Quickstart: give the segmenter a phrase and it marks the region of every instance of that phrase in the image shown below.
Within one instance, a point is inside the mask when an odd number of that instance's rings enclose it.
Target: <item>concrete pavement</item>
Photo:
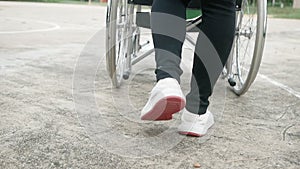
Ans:
[[[184,137],[176,134],[176,126],[179,122],[180,114],[171,122],[155,122],[151,123],[139,121],[139,111],[145,103],[154,81],[153,68],[153,58],[148,58],[134,67],[134,76],[119,89],[112,89],[106,73],[104,56],[105,52],[105,7],[98,6],[11,2],[0,2],[0,124],[0,168],[144,168],[192,168],[196,161],[204,168],[279,168],[300,168],[300,85],[299,81],[300,63],[299,55],[300,51],[300,20],[286,20],[269,18],[268,35],[260,73],[248,93],[241,97],[237,97],[227,89],[225,82],[219,81],[212,102],[212,108],[217,118],[217,122],[209,134],[203,138]],[[90,84],[86,81],[91,73],[95,74],[94,81],[94,88],[79,88],[80,95],[74,91],[79,83],[84,86]],[[190,50],[184,49],[185,61],[188,71]],[[184,76],[182,85],[186,93],[188,89],[188,76]],[[97,66],[94,73],[92,69],[81,67],[82,63]],[[92,104],[95,100],[97,110],[93,115]],[[93,92],[94,101],[85,96]],[[74,102],[77,98],[80,102]]]

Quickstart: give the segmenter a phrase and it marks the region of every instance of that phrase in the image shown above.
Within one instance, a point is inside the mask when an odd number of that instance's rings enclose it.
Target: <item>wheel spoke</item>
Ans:
[[[257,10],[252,5],[248,3],[248,0],[243,0],[242,8],[241,11],[237,12],[237,27],[235,44],[233,62],[233,76],[237,83],[237,86],[233,87],[238,91],[245,90],[243,89],[245,85],[249,85],[248,78],[251,71],[251,65],[254,57],[254,52],[256,36],[257,13]]]

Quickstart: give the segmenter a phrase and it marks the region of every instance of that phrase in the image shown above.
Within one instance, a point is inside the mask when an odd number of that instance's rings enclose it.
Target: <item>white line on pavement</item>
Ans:
[[[266,80],[272,84],[286,91],[291,94],[300,99],[300,92],[294,90],[288,86],[274,80],[262,74],[258,74],[258,76]]]
[[[27,33],[44,32],[56,30],[61,28],[58,24],[50,22],[43,21],[37,20],[27,19],[11,17],[4,17],[6,18],[13,19],[11,20],[24,21],[29,21],[43,24],[50,25],[49,28],[39,29],[26,30],[14,31],[0,31],[0,34],[14,34]]]

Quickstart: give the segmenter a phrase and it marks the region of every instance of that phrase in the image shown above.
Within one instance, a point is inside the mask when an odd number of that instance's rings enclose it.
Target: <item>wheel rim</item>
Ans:
[[[116,63],[115,77],[119,86],[120,82],[121,83],[123,76],[124,69],[125,65],[125,61],[127,56],[127,48],[128,44],[127,35],[127,27],[128,29],[127,22],[127,16],[128,18],[127,9],[127,4],[126,0],[120,0],[122,1],[118,1],[117,8],[116,28],[115,34],[116,38],[115,50],[116,56],[115,65]]]
[[[256,38],[257,15],[257,9],[255,5],[251,4],[250,5],[248,0],[243,0],[241,11],[239,11],[237,17],[237,27],[235,43],[234,55],[233,70],[234,78],[237,83],[234,89],[238,92],[242,90],[248,82],[249,81],[249,77],[251,70],[251,65],[253,62]]]
[[[106,24],[107,28],[106,37],[106,48],[107,52],[106,57],[107,69],[112,81],[114,87],[119,87],[121,84],[125,66],[127,54],[128,38],[128,21],[127,0],[119,0],[117,1],[113,0],[109,0],[107,6],[107,13]]]

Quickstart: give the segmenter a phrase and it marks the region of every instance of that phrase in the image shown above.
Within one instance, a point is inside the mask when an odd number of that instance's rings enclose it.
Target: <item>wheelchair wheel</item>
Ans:
[[[128,7],[127,0],[110,0],[107,4],[106,28],[106,62],[107,70],[112,81],[113,87],[120,87],[123,77],[124,72],[126,68],[126,64],[128,53],[128,31],[129,33],[128,26],[129,22],[128,19],[129,15],[128,14]]]
[[[249,88],[255,79],[258,72],[262,57],[265,40],[266,33],[267,11],[267,0],[261,0],[253,2],[253,4],[250,4],[251,0],[242,0],[241,10],[237,10],[236,20],[237,18],[236,29],[236,35],[233,47],[231,63],[232,79],[234,83],[233,91],[238,95],[244,94]]]

